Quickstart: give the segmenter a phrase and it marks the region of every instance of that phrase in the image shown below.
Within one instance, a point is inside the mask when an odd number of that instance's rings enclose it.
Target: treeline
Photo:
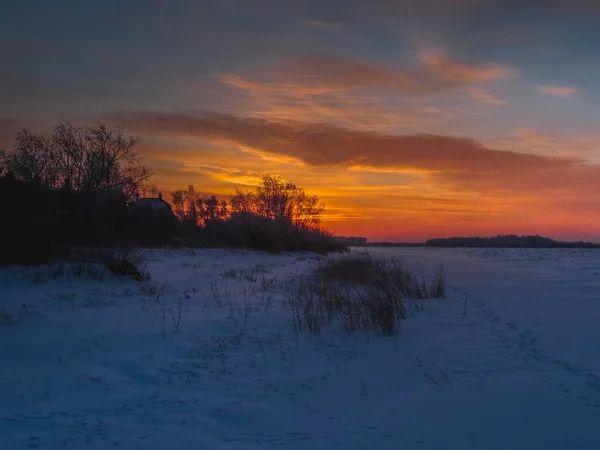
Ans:
[[[49,134],[35,134],[25,129],[17,133],[13,150],[0,152],[0,243],[2,247],[0,263],[37,263],[61,253],[68,247],[86,245],[105,246],[154,244],[167,242],[176,229],[175,217],[160,212],[129,207],[147,185],[151,175],[150,171],[141,161],[134,149],[137,138],[125,135],[121,130],[103,125],[84,127],[76,126],[66,121],[59,123]]]
[[[124,134],[122,130],[104,125],[81,127],[64,120],[49,133],[35,134],[25,129],[17,133],[13,150],[0,152],[0,264],[41,262],[74,246],[151,246],[238,247],[271,251],[290,251],[303,250],[325,252],[344,249],[344,245],[321,227],[320,223],[324,208],[317,197],[306,194],[303,189],[278,177],[266,175],[254,190],[237,190],[226,200],[211,196],[201,196],[193,186],[172,193],[172,206],[161,198],[140,198],[145,192],[157,190],[150,184],[151,172],[141,161],[134,148],[139,139]]]
[[[376,242],[368,242],[366,245],[369,247],[421,247],[425,246],[425,243],[421,242],[417,243],[411,242],[389,242],[381,241],[383,242],[378,242],[374,241]]]
[[[196,245],[238,247],[270,251],[311,251],[323,253],[345,249],[345,244],[321,227],[321,219],[325,208],[316,196],[309,195],[301,188],[276,176],[264,175],[258,185],[254,189],[244,190],[237,189],[226,199],[200,195],[192,184],[186,189],[180,189],[172,193],[172,201],[173,211],[180,221],[180,234],[187,245]]]
[[[600,248],[600,244],[596,244],[582,241],[572,242],[557,241],[550,238],[536,235],[521,236],[517,235],[499,235],[491,237],[455,237],[430,239],[425,242],[425,246],[430,247],[479,247],[502,248]]]

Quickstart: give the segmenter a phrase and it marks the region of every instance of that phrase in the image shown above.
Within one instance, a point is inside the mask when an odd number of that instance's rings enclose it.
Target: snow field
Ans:
[[[598,320],[600,315],[600,251],[560,251],[421,249],[371,249],[378,258],[400,258],[424,273],[432,273],[442,263],[448,272],[448,298],[406,302],[411,316],[402,322],[400,334],[388,338],[362,333],[350,335],[333,325],[318,336],[295,332],[286,302],[292,279],[311,270],[320,257],[310,254],[270,254],[225,250],[148,250],[152,283],[140,283],[111,275],[98,266],[82,276],[76,267],[7,268],[0,270],[0,448],[10,450],[33,448],[220,449],[595,449],[600,448],[600,373]]]

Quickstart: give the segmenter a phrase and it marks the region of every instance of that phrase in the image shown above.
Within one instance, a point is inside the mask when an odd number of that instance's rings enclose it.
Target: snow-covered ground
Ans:
[[[403,248],[370,250],[379,257],[402,259],[427,274],[443,264],[448,272],[448,297],[409,305],[423,309],[404,321],[399,335],[389,338],[346,333],[333,327],[319,336],[295,333],[285,303],[290,279],[309,270],[319,257],[309,254],[277,256],[239,251],[149,251],[152,284],[139,283],[100,272],[83,278],[72,269],[44,268],[4,268],[0,272],[0,450],[72,448],[99,449],[332,449],[600,449],[600,250],[476,250]]]

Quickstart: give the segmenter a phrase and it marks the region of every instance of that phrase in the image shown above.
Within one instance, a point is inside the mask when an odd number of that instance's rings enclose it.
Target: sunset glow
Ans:
[[[0,47],[4,60],[0,75],[0,148],[10,148],[16,130],[24,126],[43,131],[62,118],[82,123],[104,121],[140,137],[139,151],[155,173],[154,182],[164,194],[192,183],[203,193],[227,195],[236,187],[256,185],[263,173],[277,174],[319,196],[327,206],[324,225],[342,235],[362,235],[374,240],[416,241],[453,235],[539,234],[561,239],[600,240],[600,147],[598,138],[600,64],[596,56],[600,10],[595,1],[404,0],[342,1],[209,0],[196,2],[129,2],[108,4],[63,1],[14,3],[0,19]],[[47,12],[33,16],[25,13],[32,3]]]

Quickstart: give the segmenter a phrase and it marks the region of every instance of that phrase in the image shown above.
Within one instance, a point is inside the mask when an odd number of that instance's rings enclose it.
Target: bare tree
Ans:
[[[81,189],[84,193],[113,190],[121,190],[130,199],[139,189],[140,185],[148,180],[151,174],[148,168],[139,163],[139,158],[133,147],[140,140],[136,137],[125,135],[121,129],[114,129],[102,124],[95,127],[89,127],[85,130],[86,152],[83,181]]]
[[[192,184],[186,190],[180,189],[172,192],[172,204],[175,215],[181,219],[200,226],[226,219],[232,214],[248,214],[261,217],[296,227],[315,230],[319,228],[320,220],[324,210],[324,206],[319,200],[317,196],[310,196],[301,188],[292,183],[286,182],[277,176],[264,175],[259,184],[254,190],[241,190],[236,188],[228,203],[218,199],[215,195],[207,197],[201,197]]]
[[[198,199],[198,211],[200,223],[205,226],[227,218],[228,214],[228,209],[226,201],[221,201],[214,195],[212,196]]]
[[[237,188],[230,201],[232,213],[248,213],[300,227],[312,229],[318,228],[324,208],[317,196],[310,196],[301,188],[292,183],[286,182],[277,176],[264,175],[254,191],[242,191]]]
[[[59,185],[63,185],[67,184],[73,188],[78,190],[83,186],[84,173],[84,169],[86,162],[86,147],[85,128],[78,126],[74,126],[70,121],[61,121],[54,129],[51,138],[55,150],[52,154],[52,160],[57,172],[62,178],[57,180]]]
[[[177,190],[171,193],[172,199],[172,206],[174,214],[180,219],[185,219],[186,210],[185,205],[184,190]]]
[[[229,203],[231,207],[232,213],[239,213],[254,214],[259,215],[257,200],[254,192],[250,191],[243,191],[236,187],[234,194],[231,195]]]
[[[194,186],[190,184],[187,189],[184,193],[184,197],[186,202],[187,208],[187,218],[191,222],[197,225],[198,223],[198,204],[199,196],[196,191]]]
[[[85,197],[90,197],[99,191],[121,190],[130,200],[135,197],[151,177],[151,172],[145,165],[141,164],[140,159],[134,148],[139,138],[125,135],[121,129],[109,127],[103,124],[97,126],[85,127],[76,126],[68,121],[62,121],[56,126],[51,134],[36,134],[24,129],[17,134],[14,150],[3,157],[3,165],[19,179],[26,181],[38,180],[45,185],[59,188],[67,185]]]
[[[200,197],[193,185],[188,185],[187,189],[183,190],[182,189],[172,192],[172,197],[173,209],[176,216],[183,220],[198,224],[198,213]]]
[[[17,179],[25,181],[38,181],[42,183],[52,185],[55,177],[55,170],[52,164],[50,139],[44,135],[37,135],[30,132],[26,129],[23,129],[16,134],[16,140],[13,152],[3,154],[3,163],[7,170],[11,171]]]
[[[8,173],[8,169],[4,166],[6,166],[6,152],[4,149],[0,149],[0,178],[4,177]]]

